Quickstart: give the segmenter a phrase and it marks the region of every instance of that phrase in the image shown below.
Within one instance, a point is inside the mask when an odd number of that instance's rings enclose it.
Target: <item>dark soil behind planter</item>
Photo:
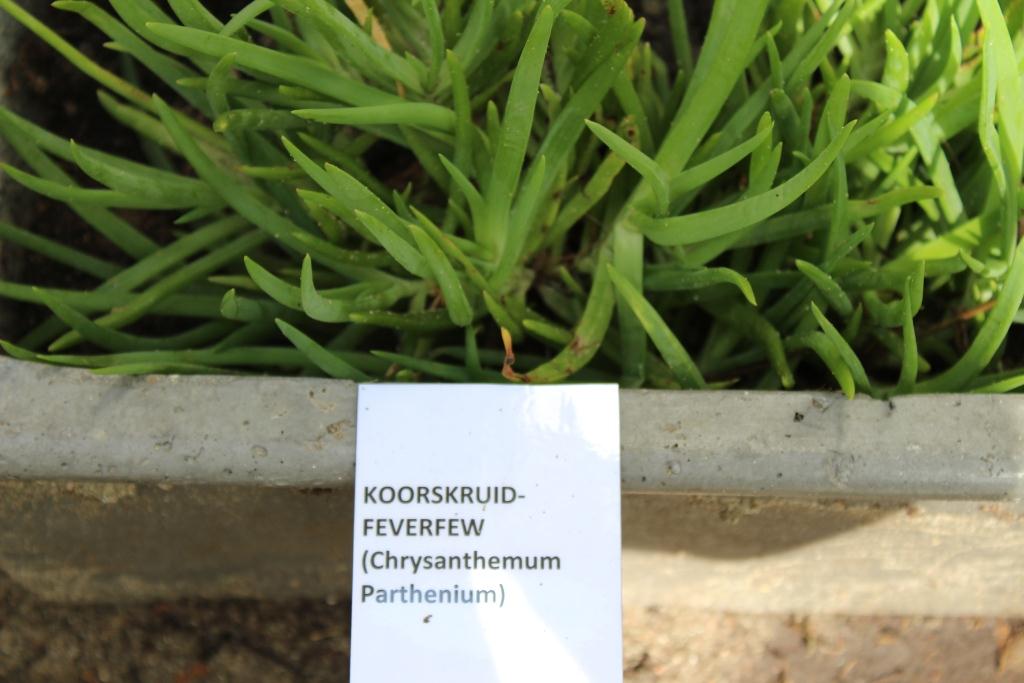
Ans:
[[[59,136],[138,161],[146,162],[138,137],[128,129],[116,123],[102,107],[96,95],[98,86],[54,50],[28,31],[23,31],[13,50],[15,57],[0,80],[8,105],[18,113]],[[22,189],[9,182],[3,198],[5,212],[13,223],[81,251],[116,263],[129,264],[132,260],[65,205]],[[87,289],[99,283],[89,276],[52,262],[34,252],[6,247],[0,270],[8,279],[39,286],[73,289]],[[102,46],[109,38],[75,13],[57,10],[43,3],[30,8],[37,17],[91,59],[114,72],[123,72],[123,62],[118,54]],[[160,245],[172,241],[175,228],[173,213],[121,210],[115,212]],[[49,316],[44,309],[33,305],[12,303],[2,331],[5,336],[19,337]],[[230,0],[210,5],[216,14],[225,17],[247,4],[240,0]],[[147,320],[133,330],[156,333],[172,333],[175,326]],[[145,89],[171,96],[168,89],[140,69],[141,84]],[[82,177],[72,165],[63,165],[70,175]]]

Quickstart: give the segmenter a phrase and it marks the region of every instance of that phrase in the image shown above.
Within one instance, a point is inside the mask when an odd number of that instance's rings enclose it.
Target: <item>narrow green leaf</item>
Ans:
[[[678,68],[685,74],[693,73],[693,54],[685,8],[683,0],[668,0],[667,5],[670,32],[674,53]]]
[[[452,265],[436,242],[421,228],[417,225],[409,223],[408,227],[419,249],[420,254],[440,287],[451,319],[456,326],[465,327],[472,323],[474,316],[472,307],[469,302],[456,272]]]
[[[444,29],[440,12],[438,6],[438,0],[420,0],[426,20],[427,30],[430,46],[430,54],[429,69],[426,87],[429,91],[436,88],[441,71],[445,61],[445,40]]]
[[[914,319],[913,298],[911,291],[911,282],[909,277],[904,288],[902,329],[903,341],[903,349],[901,367],[897,388],[900,393],[912,393],[918,377],[918,347]]]
[[[235,372],[222,368],[197,364],[166,362],[156,362],[152,363],[144,363],[113,365],[95,368],[92,373],[102,376],[133,376],[156,375],[213,375],[236,374]]]
[[[624,160],[618,155],[610,155],[602,161],[586,184],[566,202],[554,224],[543,239],[545,246],[549,246],[557,242],[570,230],[607,195],[616,179],[626,165]]]
[[[274,0],[281,6],[301,16],[309,16],[322,26],[334,45],[341,47],[347,56],[358,64],[364,72],[377,73],[386,78],[396,80],[415,92],[423,92],[423,86],[419,74],[409,61],[392,51],[378,45],[365,30],[326,0]]]
[[[637,289],[609,263],[607,269],[613,285],[626,300],[677,379],[684,388],[703,388],[706,384],[700,372],[687,351],[668,327],[663,319]]]
[[[930,115],[939,98],[939,93],[934,93],[919,103],[912,106],[905,112],[896,117],[871,135],[860,140],[850,150],[846,156],[849,163],[855,162],[879,149],[893,144],[912,131],[919,123]]]
[[[655,243],[663,245],[679,245],[690,244],[739,231],[766,219],[798,200],[808,189],[822,177],[841,152],[855,124],[851,123],[846,126],[838,137],[816,158],[794,177],[772,190],[733,204],[676,218],[654,219],[637,217],[633,218],[645,234]]]
[[[722,110],[726,100],[747,66],[747,54],[740,46],[749,46],[755,43],[768,4],[768,0],[719,0],[713,4],[711,22],[697,64],[689,81],[684,100],[655,159],[672,175],[686,167],[693,154]]]
[[[244,29],[250,22],[269,10],[274,6],[273,0],[253,0],[233,14],[230,20],[218,31],[220,35],[231,37]]]
[[[326,349],[295,327],[283,320],[277,319],[275,323],[285,337],[305,356],[315,365],[330,377],[336,379],[364,382],[372,380],[367,374],[345,361],[338,355]]]
[[[825,316],[814,302],[811,302],[811,311],[826,337],[833,343],[840,357],[848,367],[858,387],[870,391],[871,385],[863,366],[856,354],[839,332]]]
[[[510,209],[517,189],[532,130],[541,74],[554,21],[554,11],[550,5],[545,5],[538,13],[533,27],[522,51],[509,94],[505,110],[499,139],[495,150],[493,166],[486,193],[487,218],[484,227],[484,244],[496,250],[505,241]]]
[[[293,160],[325,191],[337,201],[329,206],[337,212],[338,216],[354,227],[362,226],[363,221],[356,215],[360,212],[370,215],[403,238],[407,237],[404,223],[382,199],[352,175],[330,163],[320,167],[294,144],[286,138],[282,138],[282,143]],[[305,191],[300,190],[300,196]]]
[[[247,272],[258,287],[272,299],[285,307],[295,310],[302,311],[302,299],[300,289],[287,283],[271,273],[254,260],[245,255],[243,261]]]
[[[257,248],[267,241],[267,235],[254,231],[239,236],[173,272],[136,295],[127,303],[95,321],[99,325],[115,329],[123,327],[137,320],[145,315],[164,298],[181,290],[191,283],[206,277],[229,263],[237,262],[245,254]],[[82,337],[75,331],[63,336],[50,345],[50,350],[57,352],[81,341]]]
[[[232,288],[226,292],[221,300],[220,312],[223,317],[231,321],[250,323],[271,320],[285,312],[285,308],[268,301],[239,296],[236,289]]]
[[[74,186],[71,177],[66,173],[37,146],[36,140],[54,142],[59,147],[67,144],[35,127],[21,125],[26,122],[0,107],[0,132],[13,149],[42,177],[49,181],[66,186]],[[101,234],[107,238],[120,249],[134,258],[141,258],[155,251],[159,247],[154,241],[140,232],[124,220],[109,210],[89,204],[72,203],[68,206]]]
[[[456,116],[452,110],[435,104],[415,102],[405,102],[375,106],[333,108],[295,109],[291,113],[302,119],[338,125],[365,126],[390,125],[403,125],[447,132],[454,132],[456,123]]]
[[[312,260],[308,254],[303,258],[300,281],[300,292],[301,304],[303,312],[314,320],[327,323],[338,323],[347,321],[350,312],[348,308],[343,302],[329,299],[317,291],[314,280]]]
[[[212,128],[216,132],[221,134],[245,131],[278,131],[303,129],[309,126],[305,121],[289,112],[261,107],[253,108],[231,109],[221,114],[214,120]]]
[[[798,270],[810,280],[817,290],[821,292],[830,305],[841,315],[845,317],[853,313],[853,305],[845,291],[830,275],[811,263],[798,259],[794,262]]]
[[[227,54],[235,53],[238,66],[256,72],[268,74],[285,82],[300,86],[331,97],[340,102],[356,106],[371,106],[399,102],[399,97],[344,76],[308,58],[287,54],[245,41],[187,27],[168,24],[151,23],[148,27],[155,34],[178,46],[218,59]]]
[[[632,144],[619,136],[614,132],[598,123],[588,120],[586,124],[593,134],[597,137],[616,154],[621,157],[649,183],[655,195],[657,212],[662,215],[668,212],[670,191],[668,176],[658,163]]]
[[[114,190],[170,206],[197,207],[222,206],[220,199],[210,187],[201,181],[101,153],[76,144],[72,141],[70,145],[72,158],[85,173],[98,182]]]
[[[991,394],[998,394],[1014,392],[1024,386],[1024,371],[1002,374],[995,376],[982,376],[973,382],[968,390],[970,393]]]
[[[351,322],[393,329],[414,334],[431,334],[452,329],[453,325],[448,314],[443,312],[407,313],[399,313],[388,311],[370,311],[366,312],[352,312],[349,317]]]
[[[885,35],[886,61],[881,83],[900,92],[906,92],[910,83],[910,66],[909,57],[903,44],[892,31],[886,30]]]
[[[815,352],[836,379],[841,389],[848,399],[853,399],[856,393],[856,384],[852,373],[848,365],[842,357],[832,339],[820,331],[805,333],[793,339],[789,344],[795,348],[806,348]]]
[[[475,380],[466,368],[415,357],[403,354],[381,351],[371,351],[373,355],[401,367],[420,373],[452,382],[467,383]],[[497,381],[501,377],[496,373],[489,373],[491,381]]]
[[[727,268],[691,268],[681,264],[647,267],[644,277],[644,289],[651,291],[686,291],[710,287],[721,284],[730,284],[737,288],[752,306],[757,306],[756,296],[749,280],[737,271]]]
[[[995,122],[998,80],[999,73],[995,58],[994,40],[988,39],[983,42],[983,51],[980,106],[978,114],[978,131],[981,148],[990,168],[1000,195],[1005,196],[1007,188],[1006,175],[1002,160],[1002,152],[998,133]]]
[[[757,341],[764,349],[783,387],[789,389],[795,385],[795,380],[787,358],[784,344],[780,333],[767,319],[752,308],[740,303],[735,303],[730,305],[706,309],[713,315],[731,325],[740,333]]]
[[[527,383],[551,383],[561,381],[578,372],[589,364],[600,349],[608,330],[615,307],[615,295],[607,267],[610,262],[610,250],[606,244],[599,252],[596,272],[584,311],[575,329],[572,341],[552,359],[517,378]]]
[[[773,124],[770,115],[766,113],[768,125],[760,126],[758,132],[752,137],[729,150],[718,155],[702,163],[685,170],[671,179],[670,184],[670,197],[673,203],[684,195],[700,188],[737,164],[748,156],[771,136],[773,129]]]
[[[479,223],[484,219],[485,209],[485,203],[483,197],[474,185],[456,165],[443,155],[439,155],[440,161],[453,180],[456,186],[466,199],[474,219],[473,229],[476,230]]]
[[[83,204],[91,206],[108,208],[163,210],[170,209],[191,209],[195,205],[191,203],[191,198],[168,195],[161,197],[153,196],[149,197],[117,190],[82,188],[75,185],[51,181],[25,172],[7,164],[0,164],[0,168],[12,179],[36,193],[68,204]]]
[[[426,278],[431,276],[431,271],[425,259],[424,255],[382,221],[371,215],[357,210],[356,215],[366,229],[373,235],[376,240],[399,264],[409,272],[419,277]]]
[[[527,319],[522,322],[525,330],[540,339],[562,346],[569,344],[573,338],[573,333],[569,330],[560,326],[541,320]]]
[[[1020,240],[995,307],[988,316],[968,349],[954,365],[943,373],[918,383],[915,391],[923,393],[951,392],[961,390],[984,371],[1002,344],[1024,299],[1024,240]]]
[[[183,25],[209,31],[219,31],[223,26],[222,22],[202,4],[202,0],[168,0],[168,4]]]
[[[120,268],[119,266],[49,239],[0,220],[0,240],[26,248],[47,257],[52,260],[97,278],[106,279],[116,275]]]
[[[48,290],[36,288],[37,293],[42,301],[58,318],[88,341],[104,349],[120,352],[154,350],[173,350],[201,346],[216,341],[234,328],[232,322],[215,320],[204,323],[193,329],[174,336],[162,338],[149,338],[117,331],[97,324],[70,306],[57,299]]]
[[[1014,45],[999,0],[976,0],[985,29],[985,41],[992,44],[988,53],[995,57],[998,73],[996,89],[1000,121],[1009,144],[1009,156],[1015,163],[1015,168],[1018,173],[1024,168],[1024,87],[1021,83],[1017,56],[1014,50]]]

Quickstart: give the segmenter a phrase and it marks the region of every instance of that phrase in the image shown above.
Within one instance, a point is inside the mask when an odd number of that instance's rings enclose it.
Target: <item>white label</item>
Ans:
[[[618,682],[622,680],[619,420],[618,387],[606,385],[536,387],[485,385],[361,385],[359,391],[354,535],[351,679],[354,683]]]

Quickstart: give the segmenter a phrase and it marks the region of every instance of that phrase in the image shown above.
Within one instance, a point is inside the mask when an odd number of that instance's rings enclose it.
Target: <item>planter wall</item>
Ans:
[[[625,598],[631,604],[675,604],[732,610],[1024,614],[1024,402],[1018,397],[924,396],[886,402],[843,399],[831,394],[720,392],[622,392]],[[355,385],[308,379],[160,377],[133,379],[97,377],[87,372],[0,360],[0,475],[9,479],[0,485],[0,567],[30,588],[56,600],[122,600],[194,595],[269,596],[345,594],[349,578],[355,428]]]
[[[940,396],[848,401],[831,394],[679,393],[622,392],[624,596],[627,603],[755,611],[831,611],[853,613],[1024,614],[1024,397]],[[0,359],[0,569],[45,597],[62,600],[136,600],[190,595],[268,597],[342,595],[348,590],[355,438],[355,388],[350,383],[303,379],[168,377],[124,379]],[[10,22],[0,14],[0,69],[14,44]],[[1,209],[12,200],[0,185]],[[0,309],[0,331],[11,318]]]

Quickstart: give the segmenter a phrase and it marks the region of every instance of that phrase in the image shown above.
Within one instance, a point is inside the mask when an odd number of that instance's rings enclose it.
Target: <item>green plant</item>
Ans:
[[[54,317],[5,350],[13,356],[116,373],[264,371],[316,372],[347,379],[430,377],[453,381],[619,380],[626,385],[696,388],[737,384],[763,388],[815,383],[824,367],[847,394],[969,390],[1008,391],[1024,384],[1010,340],[1024,297],[1024,260],[1019,235],[1024,127],[1022,0],[718,0],[695,60],[683,0],[666,2],[675,62],[665,62],[641,37],[643,26],[623,0],[381,0],[254,0],[223,24],[197,0],[168,0],[170,13],[150,0],[111,0],[112,13],[90,2],[62,0],[54,5],[82,16],[160,82],[162,97],[88,59],[10,0],[2,7],[100,84],[103,107],[142,139],[152,163],[137,163],[60,139],[8,110],[0,110],[0,132],[32,171],[2,166],[12,180],[69,206],[135,261],[126,267],[82,254],[7,224],[0,236],[96,277],[102,284],[84,291],[53,291],[4,281],[0,295],[48,306]],[[127,208],[177,212],[180,232],[171,244],[159,245],[117,214]],[[129,327],[146,316],[177,316],[196,321],[173,337],[142,337]],[[399,185],[374,169],[386,156],[403,160],[410,182]]]

